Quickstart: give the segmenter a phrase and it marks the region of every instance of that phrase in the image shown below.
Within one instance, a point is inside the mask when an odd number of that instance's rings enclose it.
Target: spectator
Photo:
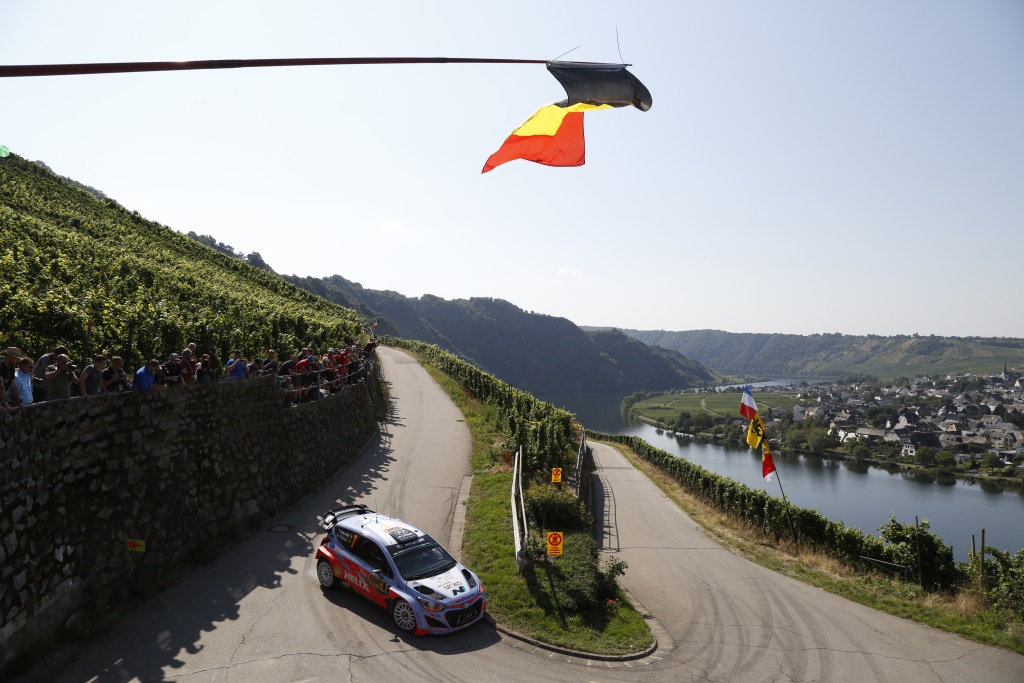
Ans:
[[[33,401],[32,371],[34,366],[33,360],[28,357],[22,357],[19,362],[18,369],[15,377],[15,381],[17,385],[17,394],[22,406],[30,405]]]
[[[115,356],[111,359],[110,366],[103,370],[101,377],[103,382],[104,390],[108,393],[122,393],[131,389],[127,374],[124,369],[124,359],[118,356]]]
[[[228,380],[239,381],[248,379],[248,369],[246,361],[242,356],[242,350],[235,350],[233,358],[228,361],[226,366],[228,370]]]
[[[164,383],[170,386],[179,386],[183,385],[184,381],[182,377],[183,372],[183,368],[180,362],[180,356],[176,353],[171,353],[167,362],[161,367],[164,377]]]
[[[276,354],[275,349],[269,349],[267,352],[267,358],[262,362],[261,369],[261,374],[266,375],[278,375],[279,365]]]
[[[348,347],[344,347],[340,350],[339,357],[339,365],[343,384],[349,383],[349,377],[348,379],[351,355]]]
[[[3,360],[0,364],[0,380],[2,384],[0,395],[0,406],[6,412],[10,412],[12,407],[20,405],[22,401],[19,392],[19,387],[16,381],[16,375],[22,356],[21,350],[16,347],[9,347],[5,349]],[[10,402],[8,398],[8,391],[11,395]]]
[[[47,400],[46,390],[45,377],[48,367],[54,364],[58,355],[68,355],[69,351],[67,347],[62,345],[55,348],[52,352],[45,354],[39,358],[35,364],[33,372],[33,402],[38,403]]]
[[[182,370],[181,374],[182,380],[185,384],[190,384],[194,383],[196,376],[197,364],[194,353],[191,347],[195,345],[192,344],[181,352],[180,363]]]
[[[44,377],[47,400],[67,399],[71,397],[71,387],[79,385],[80,381],[76,371],[77,367],[72,363],[66,354],[61,354],[55,357],[54,363],[47,367]]]
[[[196,381],[200,384],[209,384],[213,382],[212,371],[212,362],[209,354],[203,354],[200,359],[196,367]]]
[[[295,371],[295,362],[292,358],[280,364],[278,372],[278,386],[288,390],[289,403],[293,404],[297,401],[297,397],[293,390],[293,375]]]
[[[144,392],[148,392],[152,391],[154,384],[161,373],[159,360],[155,359],[150,359],[147,364],[139,368],[135,373],[135,379],[132,387],[135,391]]]
[[[298,376],[298,384],[299,388],[298,397],[300,401],[305,400],[313,395],[312,393],[318,391],[316,374],[318,369],[317,361],[314,355],[308,355],[301,358],[295,365],[295,369]]]
[[[86,367],[81,374],[80,380],[81,394],[86,395],[93,396],[105,393],[105,386],[103,383],[103,374],[107,359],[101,355],[95,357],[92,364]]]

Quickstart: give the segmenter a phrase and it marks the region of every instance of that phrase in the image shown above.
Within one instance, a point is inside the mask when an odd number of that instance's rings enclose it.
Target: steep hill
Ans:
[[[41,165],[13,155],[0,159],[0,329],[5,345],[12,343],[35,358],[63,342],[79,361],[97,353],[118,354],[133,363],[181,350],[190,340],[223,362],[235,347],[254,357],[272,346],[287,356],[308,344],[319,347],[357,340],[362,331],[358,314],[297,287],[276,276],[203,245],[60,176]]]
[[[653,348],[614,330],[588,334],[567,319],[527,312],[504,300],[484,298],[449,300],[429,295],[413,299],[392,291],[370,290],[337,275],[321,279],[286,276],[289,281],[336,302],[355,308],[367,317],[381,318],[377,332],[431,343],[458,354],[512,385],[537,393],[657,390],[703,386],[718,381],[717,375],[702,365],[671,351]]]
[[[884,378],[971,372],[978,373],[998,373],[1005,363],[1009,368],[1024,368],[1024,339],[1000,339],[908,336],[860,336],[836,334],[807,335],[730,333],[716,330],[673,331],[655,330],[624,330],[627,334],[646,343],[677,351],[725,374],[747,376],[831,377],[850,374],[864,374]]]

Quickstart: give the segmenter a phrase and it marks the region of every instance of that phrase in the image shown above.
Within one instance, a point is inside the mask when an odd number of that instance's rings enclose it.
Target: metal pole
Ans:
[[[982,592],[986,589],[985,572],[985,548],[986,544],[985,539],[985,531],[984,527],[981,531],[981,554],[980,563],[981,585]]]
[[[346,58],[238,59],[178,61],[94,63],[34,65],[14,65],[0,66],[0,77],[21,77],[148,72],[269,67],[342,65],[413,64],[455,63],[460,64],[549,64],[552,60],[475,58],[421,57],[353,57]],[[608,66],[632,66],[629,64],[608,64]],[[583,64],[603,64],[595,62],[579,62]]]
[[[785,505],[786,514],[791,529],[791,533],[794,544],[798,545],[797,535],[795,529],[795,525],[792,519],[788,501],[781,483],[781,477],[776,466],[774,473],[776,475]],[[762,451],[762,459],[763,457],[764,443],[766,440],[766,436],[762,434],[758,441],[758,447],[760,447]]]
[[[795,530],[795,526],[791,516],[790,507],[782,486],[778,470],[776,468],[775,472],[780,488],[785,505],[786,514],[790,525],[793,542],[798,545],[797,535]]]
[[[917,531],[916,535],[919,576],[919,584],[923,589],[923,569],[921,547],[920,532],[918,516],[915,516],[915,528]]]

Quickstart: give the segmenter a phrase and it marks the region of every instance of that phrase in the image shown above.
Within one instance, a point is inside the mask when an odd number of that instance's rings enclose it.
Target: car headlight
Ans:
[[[436,602],[422,597],[417,596],[417,599],[423,608],[431,612],[437,612],[442,610],[445,606],[441,603]]]

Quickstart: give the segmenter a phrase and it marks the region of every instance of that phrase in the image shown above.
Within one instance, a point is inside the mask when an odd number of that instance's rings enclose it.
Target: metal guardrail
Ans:
[[[511,503],[516,559],[520,574],[527,563],[527,555],[525,550],[526,540],[528,536],[528,530],[522,486],[522,469],[523,453],[521,445],[514,461],[513,474],[513,480],[511,492]],[[522,519],[522,528],[520,531],[520,514]]]
[[[583,429],[581,424],[581,441],[576,462],[575,474],[576,478],[575,487],[575,493],[578,499],[581,493],[581,484],[583,477],[581,469],[583,462],[583,457],[586,450],[586,442],[585,429]]]

